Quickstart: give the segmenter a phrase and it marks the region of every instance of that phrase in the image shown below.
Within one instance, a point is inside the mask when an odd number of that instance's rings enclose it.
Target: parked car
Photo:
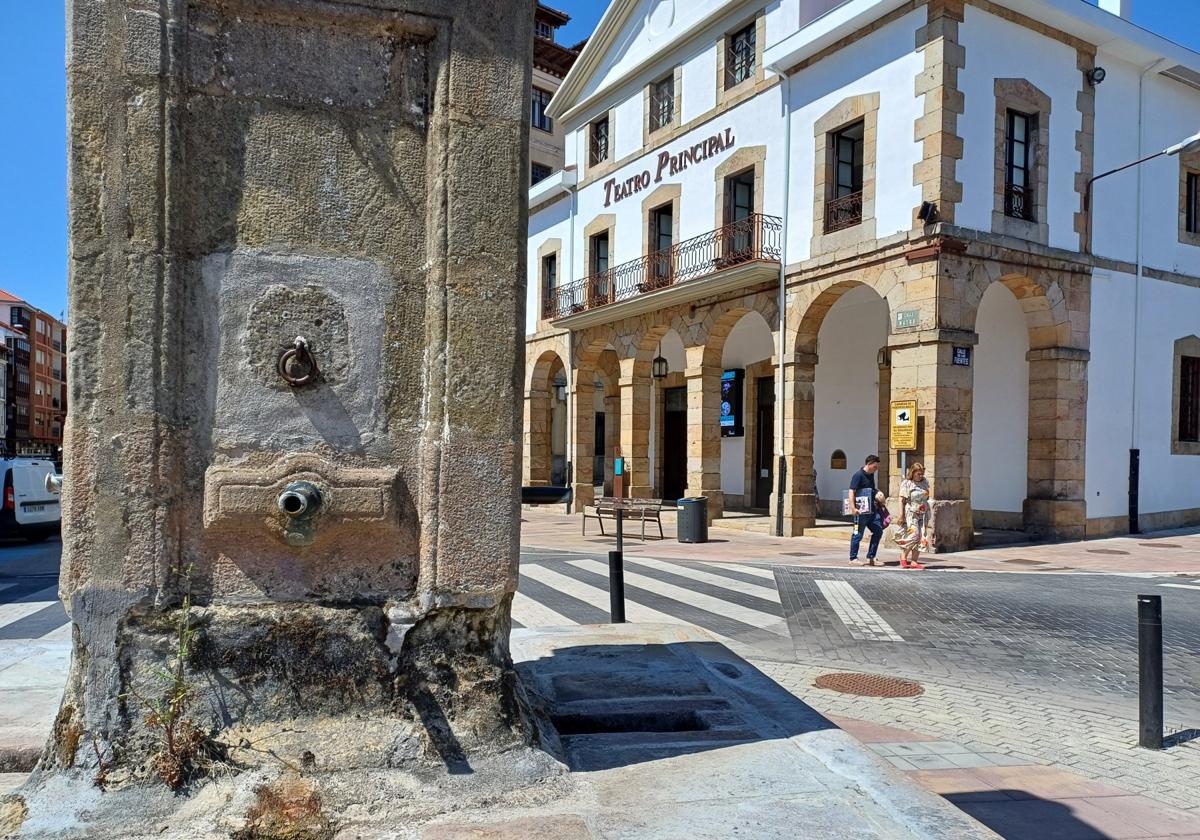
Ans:
[[[0,537],[23,537],[31,541],[39,541],[60,531],[61,523],[60,491],[61,479],[52,460],[47,458],[14,458],[0,460],[0,470],[3,476],[3,500],[0,506]]]

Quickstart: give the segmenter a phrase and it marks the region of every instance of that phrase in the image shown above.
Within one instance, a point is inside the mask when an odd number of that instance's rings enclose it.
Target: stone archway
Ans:
[[[964,296],[974,316],[990,286],[999,282],[1016,297],[1028,333],[1028,413],[1027,492],[1021,517],[1026,531],[1036,537],[1055,540],[1082,539],[1086,529],[1086,502],[1084,496],[1084,467],[1087,391],[1087,364],[1090,357],[1090,298],[1087,275],[1047,270],[1008,272],[996,263],[986,262],[973,267]]]
[[[616,349],[622,345],[612,327],[602,327],[574,334],[573,370],[571,374],[570,413],[572,430],[570,461],[572,496],[576,509],[593,504],[595,497],[596,431],[595,382],[600,375],[610,391],[615,391],[618,377],[613,370],[612,360],[616,358]],[[600,444],[604,448],[606,442],[601,439]]]
[[[564,362],[556,350],[544,350],[532,364],[525,394],[523,481],[525,485],[544,485],[565,482],[566,430],[566,401],[559,398],[559,382],[564,392],[567,384]]]
[[[784,430],[786,473],[784,508],[785,534],[796,535],[815,523],[817,514],[839,515],[840,500],[851,474],[866,455],[886,450],[886,408],[891,386],[889,368],[879,364],[880,351],[888,342],[888,294],[898,287],[892,272],[815,283],[800,290],[791,353],[784,363]],[[831,465],[834,450],[853,453],[835,475]],[[823,381],[828,398],[818,419],[818,399]],[[816,454],[827,468],[819,477],[826,490],[819,493]],[[887,457],[878,482],[881,489],[887,486]],[[860,341],[864,331],[870,333],[869,348]],[[818,510],[818,499],[824,499],[823,510]],[[827,345],[817,353],[822,337]]]

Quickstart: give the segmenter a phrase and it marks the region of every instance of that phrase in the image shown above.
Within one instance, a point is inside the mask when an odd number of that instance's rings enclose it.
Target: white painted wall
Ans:
[[[716,103],[716,75],[717,57],[715,44],[697,44],[691,49],[690,54],[682,63],[682,84],[681,119],[685,123],[713,109]]]
[[[967,56],[966,67],[959,71],[959,86],[965,96],[965,113],[958,119],[958,131],[964,142],[964,156],[958,165],[958,180],[963,183],[963,199],[956,211],[956,224],[985,231],[991,231],[995,183],[995,78],[1025,78],[1051,98],[1047,210],[1050,245],[1078,251],[1078,238],[1072,227],[1079,198],[1074,189],[1074,175],[1079,167],[1080,154],[1075,150],[1075,133],[1081,123],[1075,102],[1081,79],[1074,48],[969,5],[958,34]]]
[[[879,375],[877,352],[887,341],[888,311],[886,303],[870,288],[860,286],[847,291],[828,312],[818,334],[818,357],[814,385],[815,399],[814,460],[819,496],[823,501],[845,497],[853,472],[862,466],[865,456],[877,452],[879,440]],[[847,470],[830,469],[830,459],[834,449],[841,449],[847,455]]]
[[[620,160],[638,151],[642,147],[644,110],[643,94],[640,91],[622,101],[615,109],[615,143],[613,147],[614,160]]]
[[[1200,332],[1200,288],[1143,278],[1141,287],[1140,320],[1137,342],[1137,401],[1132,393],[1134,287],[1132,275],[1097,270],[1093,278],[1091,318],[1091,359],[1089,363],[1085,488],[1089,518],[1119,516],[1128,512],[1128,452],[1131,446],[1131,428],[1136,410],[1136,446],[1141,450],[1139,502],[1143,513],[1200,507],[1200,456],[1172,455],[1170,449],[1174,341]]]
[[[560,238],[563,246],[559,256],[558,281],[559,285],[568,283],[567,273],[570,245],[570,217],[571,199],[565,195],[557,201],[530,215],[528,228],[527,251],[527,278],[525,326],[527,336],[534,333],[541,309],[541,285],[540,278],[541,266],[537,251],[547,239]]]
[[[1138,176],[1144,179],[1143,232],[1143,257],[1146,266],[1181,273],[1200,274],[1200,248],[1178,242],[1179,182],[1179,159],[1165,156],[1095,182],[1093,240],[1098,254],[1129,262],[1136,262],[1136,220]],[[1105,172],[1175,144],[1200,129],[1200,92],[1152,72],[1145,75],[1145,109],[1140,150],[1138,143],[1138,81],[1143,69],[1101,51],[1096,62],[1108,72],[1105,80],[1096,90],[1096,133],[1095,172]]]
[[[912,184],[913,166],[922,159],[922,146],[913,139],[914,122],[923,112],[923,102],[913,94],[914,79],[924,68],[924,57],[914,50],[915,31],[926,23],[926,11],[922,7],[861,39],[853,47],[830,56],[795,75],[791,81],[792,147],[789,235],[787,258],[789,263],[808,258],[813,230],[813,207],[815,183],[815,121],[849,96],[879,92],[876,186],[876,234],[880,237],[911,229],[913,210],[921,202],[921,191]]]
[[[728,335],[722,356],[722,369],[727,370],[747,367],[774,355],[774,340],[771,328],[759,312],[750,312],[740,319]],[[748,448],[747,436],[721,438],[721,488],[723,492],[736,495],[745,495],[745,467]],[[747,405],[746,390],[754,386],[753,381],[744,381],[743,396],[743,406]]]
[[[718,14],[731,5],[725,0],[640,0],[625,27],[618,35],[609,51],[583,89],[581,100],[609,90],[626,75],[645,62],[670,51],[685,33],[711,16]],[[742,17],[748,20],[753,16],[753,7],[743,10]],[[765,2],[759,2],[758,8],[765,6]]]
[[[579,191],[576,231],[579,238],[575,252],[575,278],[584,277],[587,255],[582,233],[584,227],[599,215],[610,213],[616,216],[615,235],[611,247],[612,265],[639,258],[643,248],[641,203],[652,190],[664,184],[681,184],[680,219],[680,240],[688,239],[713,230],[717,226],[715,169],[739,149],[754,145],[767,145],[763,200],[764,212],[779,216],[782,203],[782,138],[778,93],[752,98],[723,115],[614,171],[611,175],[588,184]],[[658,155],[664,151],[675,154],[717,133],[723,133],[727,127],[732,128],[735,140],[733,148],[687,168],[674,176],[664,173],[660,181],[641,191],[606,206],[605,182],[611,177],[620,182],[649,169],[652,179],[657,173]]]
[[[1027,491],[1028,417],[1028,333],[1023,314],[1014,295],[1001,283],[994,283],[986,291],[980,304],[975,326],[980,340],[973,353],[973,395],[971,467],[971,503],[974,510],[1021,512]]]

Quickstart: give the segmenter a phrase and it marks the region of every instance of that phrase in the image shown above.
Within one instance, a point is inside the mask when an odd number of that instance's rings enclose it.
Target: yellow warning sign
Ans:
[[[891,401],[890,440],[890,447],[895,450],[915,450],[917,446],[917,403],[914,399],[909,401]]]

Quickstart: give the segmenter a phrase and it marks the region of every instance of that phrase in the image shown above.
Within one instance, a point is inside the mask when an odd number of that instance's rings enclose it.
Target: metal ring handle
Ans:
[[[300,387],[310,384],[315,381],[319,374],[319,369],[314,356],[309,349],[307,341],[303,337],[299,336],[294,340],[293,347],[287,349],[281,354],[277,363],[277,370],[280,376],[292,387]],[[288,363],[294,360],[308,367],[308,373],[303,376],[294,376],[288,372]]]

